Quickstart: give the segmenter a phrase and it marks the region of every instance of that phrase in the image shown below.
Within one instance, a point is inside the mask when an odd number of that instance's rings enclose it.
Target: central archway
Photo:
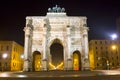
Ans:
[[[59,70],[57,69],[62,70],[63,70],[63,67],[64,63],[63,65],[64,57],[64,53],[63,55],[64,49],[63,51],[63,46],[57,38],[55,41],[54,39],[54,41],[50,47],[51,61],[51,63],[53,67],[52,69],[57,70],[55,69]]]

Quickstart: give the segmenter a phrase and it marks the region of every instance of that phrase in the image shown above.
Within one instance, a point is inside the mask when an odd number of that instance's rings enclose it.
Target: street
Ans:
[[[0,80],[120,80],[120,71],[110,70],[101,70],[97,71],[49,71],[33,72],[0,72]]]

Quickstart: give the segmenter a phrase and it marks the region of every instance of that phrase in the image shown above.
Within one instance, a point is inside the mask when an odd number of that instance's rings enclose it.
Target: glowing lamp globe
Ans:
[[[114,40],[118,37],[116,36],[118,35],[114,34],[110,36],[112,37],[112,39]]]
[[[2,57],[5,59],[5,57],[6,59],[8,55],[6,54],[8,53],[4,53]]]

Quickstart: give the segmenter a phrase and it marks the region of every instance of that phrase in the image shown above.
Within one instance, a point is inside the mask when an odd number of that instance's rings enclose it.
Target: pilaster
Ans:
[[[88,47],[88,34],[85,34],[83,35],[83,39],[84,39],[84,60],[83,60],[83,70],[90,70],[89,57],[88,57],[89,47]],[[86,30],[87,31],[87,30]],[[87,33],[87,32],[86,33]]]
[[[43,44],[44,44],[43,48],[43,52],[42,65],[42,70],[44,71],[48,70],[48,65],[47,52],[47,37],[46,39],[47,35],[47,26],[44,26],[44,35],[43,33],[44,39]]]
[[[24,49],[24,60],[23,71],[31,71],[32,70],[32,66],[31,68],[32,65],[31,62],[32,64],[31,59],[31,48],[30,50],[31,46],[30,48],[31,44],[31,39],[32,35],[31,37],[32,33],[32,29],[30,27],[26,27],[24,28],[25,34],[25,42],[24,46],[25,44]]]
[[[67,58],[67,70],[72,70],[72,62],[71,55],[70,51],[71,43],[70,30],[70,26],[67,26],[67,53],[68,57]]]

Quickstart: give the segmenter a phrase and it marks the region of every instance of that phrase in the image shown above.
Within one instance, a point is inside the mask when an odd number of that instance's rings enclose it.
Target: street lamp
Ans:
[[[24,60],[24,55],[23,54],[20,56],[22,60],[23,58]]]
[[[2,56],[3,59],[6,59],[8,56],[7,52],[6,54],[5,52]],[[6,65],[7,64],[3,63],[2,71],[3,71]]]
[[[112,50],[116,50],[118,48],[114,45],[112,45]]]
[[[116,54],[118,59],[119,53],[118,44],[114,45],[112,45],[111,48],[112,48],[112,52],[115,53],[115,56]],[[118,60],[113,62],[118,64],[117,65],[117,66],[112,65],[113,68],[117,67],[118,65],[119,67],[119,60],[117,59]]]
[[[6,59],[8,55],[6,54],[8,53],[5,53],[1,56],[5,59]]]
[[[20,66],[21,64],[20,69],[22,70],[23,69],[23,65],[24,55],[22,53],[20,56]]]
[[[118,56],[119,56],[118,52],[119,54],[119,47],[118,43],[115,43],[115,45],[112,45],[112,50],[116,51],[117,55]],[[112,40],[115,40],[113,41],[119,42],[117,41],[118,35],[116,34],[112,34],[114,35],[111,35]],[[117,61],[117,65],[118,63],[119,64],[119,61]],[[119,66],[119,65],[118,65],[118,66]]]
[[[118,43],[114,44],[116,45],[112,45],[112,50],[116,51],[117,55],[119,55],[118,52],[119,54],[119,50]],[[116,34],[112,34],[114,35],[111,35],[112,40],[117,40],[118,37],[118,35]],[[118,42],[119,41],[117,41],[117,42]]]
[[[111,49],[112,47],[112,51],[113,49],[117,54],[118,52],[118,46],[116,45],[112,45]]]
[[[118,39],[117,38],[117,34],[112,34],[111,36],[112,40]]]

